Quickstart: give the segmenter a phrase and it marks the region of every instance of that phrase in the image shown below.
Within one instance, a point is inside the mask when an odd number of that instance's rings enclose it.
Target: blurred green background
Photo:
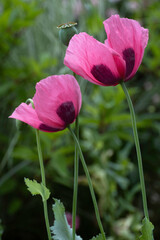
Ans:
[[[155,239],[159,239],[160,233],[160,123],[160,12],[160,2],[155,0],[128,1],[120,0],[7,0],[0,0],[0,7],[0,133],[0,228],[0,239],[5,240],[47,239],[40,197],[32,197],[26,189],[24,182],[24,176],[41,182],[35,136],[35,130],[25,124],[20,132],[16,131],[15,121],[7,118],[20,103],[34,95],[36,82],[50,75],[72,73],[63,63],[66,47],[61,44],[58,38],[58,25],[70,21],[77,21],[79,32],[85,31],[102,42],[107,38],[102,22],[112,14],[118,13],[122,17],[137,19],[144,27],[149,29],[150,37],[143,61],[134,79],[126,84],[130,92],[136,112],[138,129],[142,151],[149,210],[151,220],[155,226]],[[80,116],[80,141],[92,178],[97,197],[103,224],[109,240],[134,240],[140,233],[141,222],[143,215],[136,154],[133,139],[129,112],[125,97],[120,86],[112,87],[104,87],[96,86],[78,77],[83,96],[83,103]],[[52,194],[49,203],[50,224],[53,225],[53,216],[51,208],[53,202],[52,197],[62,200],[69,213],[72,209],[73,175],[74,144],[68,130],[57,133],[41,133],[41,138],[47,182]],[[82,168],[80,165],[78,208],[78,214],[80,218],[80,226],[77,233],[85,239],[89,239],[99,232],[85,176]]]

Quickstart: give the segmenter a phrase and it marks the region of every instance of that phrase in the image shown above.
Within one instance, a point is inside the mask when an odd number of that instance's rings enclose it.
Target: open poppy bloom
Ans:
[[[27,105],[26,103],[21,103],[15,110],[9,118],[14,118],[26,123],[34,128],[38,129],[45,132],[54,132],[62,130],[66,128],[70,124],[74,122],[76,118],[79,113],[81,106],[81,93],[80,88],[75,78],[69,74],[67,75],[59,75],[50,76],[42,80],[36,84],[36,92],[33,98],[34,109],[31,104]]]
[[[148,41],[148,29],[144,29],[137,21],[125,18],[120,18],[119,15],[113,15],[108,19],[104,21],[104,26],[108,37],[104,44],[98,41],[91,36],[84,32],[74,35],[71,39],[65,55],[64,64],[77,74],[95,84],[105,86],[114,86],[120,83],[120,81],[128,81],[134,76],[140,65],[143,57],[144,51]]]

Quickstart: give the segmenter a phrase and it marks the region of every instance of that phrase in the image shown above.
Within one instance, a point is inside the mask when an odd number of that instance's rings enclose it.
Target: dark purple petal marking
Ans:
[[[94,65],[91,70],[92,75],[100,82],[107,86],[110,86],[115,85],[119,83],[120,79],[117,78],[108,67],[102,64],[98,65]]]
[[[74,102],[68,101],[63,103],[58,107],[58,108],[56,112],[59,117],[65,122],[65,125],[68,125],[74,121],[75,117],[75,109],[73,103]]]
[[[56,132],[62,130],[62,129],[57,128],[53,128],[44,124],[40,124],[39,129],[40,130],[50,132]]]
[[[134,67],[135,63],[135,53],[133,49],[132,48],[128,48],[124,50],[123,53],[123,59],[125,60],[126,64],[126,72],[125,77],[128,77],[131,73]]]

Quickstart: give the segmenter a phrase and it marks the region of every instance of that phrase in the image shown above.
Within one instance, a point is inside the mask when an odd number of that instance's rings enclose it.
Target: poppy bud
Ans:
[[[34,105],[33,100],[30,98],[29,97],[26,101],[26,104],[31,104],[33,109],[35,108]]]
[[[74,26],[78,24],[74,22],[70,22],[68,23],[62,24],[57,27],[59,30],[59,38],[62,43],[67,46],[68,46],[70,40],[74,35],[78,33],[77,29],[76,28],[76,27]]]

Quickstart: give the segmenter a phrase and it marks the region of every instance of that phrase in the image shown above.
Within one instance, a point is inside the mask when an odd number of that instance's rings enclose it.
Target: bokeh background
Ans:
[[[59,74],[72,73],[63,63],[66,47],[61,44],[58,37],[57,25],[71,21],[76,21],[79,32],[85,31],[102,42],[107,38],[103,26],[103,20],[116,13],[123,17],[133,18],[139,21],[144,27],[149,29],[150,36],[148,45],[141,65],[134,79],[126,84],[130,92],[136,112],[138,129],[142,151],[149,210],[151,220],[155,226],[155,239],[159,239],[160,231],[160,100],[160,1],[152,0],[129,1],[117,0],[0,0],[0,7],[0,151],[0,239],[5,240],[13,239],[20,240],[42,240],[47,239],[43,215],[42,205],[40,197],[32,197],[24,185],[24,177],[41,181],[36,145],[35,132],[31,127],[23,125],[21,131],[17,131],[14,120],[7,118],[18,105],[34,95],[36,82],[52,74]],[[80,141],[92,178],[104,227],[107,234],[107,240],[134,240],[140,233],[141,222],[143,215],[136,154],[133,139],[129,112],[125,97],[120,86],[112,87],[104,87],[96,86],[78,77],[83,96],[83,103],[80,118]],[[48,188],[52,191],[52,196],[49,200],[49,214],[51,226],[53,224],[52,197],[62,199],[67,212],[71,212],[72,208],[74,144],[68,130],[57,133],[41,133],[41,137]],[[77,233],[85,239],[89,239],[99,232],[84,172],[80,164],[78,207],[78,215],[81,222]]]

